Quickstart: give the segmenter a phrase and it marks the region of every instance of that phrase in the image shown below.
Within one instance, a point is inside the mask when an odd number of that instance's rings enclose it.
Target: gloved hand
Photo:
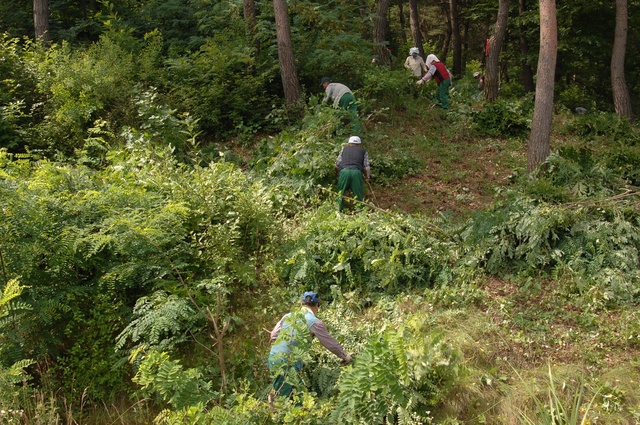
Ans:
[[[419,80],[415,83],[419,86],[423,84],[425,82],[421,79]]]
[[[346,365],[352,362],[352,357],[348,354],[347,354],[345,359],[342,359],[341,362],[344,365]]]

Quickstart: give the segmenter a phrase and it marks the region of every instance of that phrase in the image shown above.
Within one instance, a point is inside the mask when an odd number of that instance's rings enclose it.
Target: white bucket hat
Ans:
[[[348,143],[353,144],[361,144],[361,139],[357,136],[351,136],[349,139]]]

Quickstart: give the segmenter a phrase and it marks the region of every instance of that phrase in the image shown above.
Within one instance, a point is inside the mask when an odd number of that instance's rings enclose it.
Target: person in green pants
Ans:
[[[348,112],[353,133],[359,133],[361,128],[358,113],[357,103],[355,97],[350,89],[346,85],[339,83],[333,83],[329,77],[322,77],[320,85],[325,91],[325,96],[322,103],[333,102],[334,108],[339,108]]]
[[[441,108],[445,110],[449,109],[450,104],[449,99],[449,91],[451,84],[451,75],[444,63],[439,61],[437,57],[433,54],[429,54],[425,62],[428,69],[428,72],[420,79],[416,83],[417,85],[421,85],[433,77],[437,82],[436,99],[437,103]]]
[[[342,149],[335,162],[335,168],[338,175],[338,207],[340,212],[344,210],[343,196],[346,190],[351,189],[356,200],[360,201],[359,207],[361,210],[364,197],[363,178],[369,180],[371,172],[369,158],[367,151],[361,145],[361,139],[357,136],[351,136],[348,141],[348,144]]]

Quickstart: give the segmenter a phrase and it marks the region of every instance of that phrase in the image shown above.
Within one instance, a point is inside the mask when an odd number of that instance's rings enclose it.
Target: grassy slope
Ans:
[[[586,383],[586,404],[597,388],[600,392],[591,411],[592,423],[640,423],[640,347],[627,341],[640,327],[638,310],[615,311],[606,316],[583,310],[559,295],[553,281],[533,282],[528,289],[514,282],[485,277],[478,284],[485,295],[480,305],[459,310],[424,305],[413,307],[426,311],[435,318],[436,326],[446,331],[452,342],[463,350],[469,375],[439,412],[435,412],[436,418],[453,417],[463,423],[522,424],[518,411],[527,409],[528,389],[537,388],[542,401],[548,400],[548,365],[551,364],[556,386],[568,405],[583,376]],[[507,184],[510,174],[526,169],[526,142],[473,136],[469,130],[452,121],[444,111],[430,109],[419,101],[413,108],[392,112],[375,122],[369,122],[364,140],[374,162],[377,155],[392,150],[403,150],[425,165],[420,172],[388,186],[377,184],[374,176],[368,197],[376,206],[393,211],[430,216],[444,213],[459,221],[468,218],[473,211],[485,208],[495,200],[495,188]],[[552,139],[552,150],[572,142],[555,133]]]
[[[373,190],[375,198],[371,199],[380,207],[412,214],[423,214],[431,216],[437,213],[445,213],[464,218],[471,211],[484,208],[493,201],[496,187],[504,184],[514,170],[522,170],[526,165],[526,152],[523,142],[488,138],[471,137],[464,128],[458,128],[448,122],[446,114],[439,110],[416,111],[403,117],[397,117],[390,123],[383,122],[373,123],[367,146],[375,163],[376,153],[400,149],[417,159],[423,166],[421,171],[389,186],[376,186],[374,166]]]

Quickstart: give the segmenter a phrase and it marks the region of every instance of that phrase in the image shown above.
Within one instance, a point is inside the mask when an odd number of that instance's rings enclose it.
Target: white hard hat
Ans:
[[[361,143],[361,139],[357,136],[351,136],[349,139],[348,143],[353,144],[359,144]]]
[[[416,47],[412,47],[411,49],[410,47],[409,53],[412,54],[417,54],[419,53],[419,49]]]

